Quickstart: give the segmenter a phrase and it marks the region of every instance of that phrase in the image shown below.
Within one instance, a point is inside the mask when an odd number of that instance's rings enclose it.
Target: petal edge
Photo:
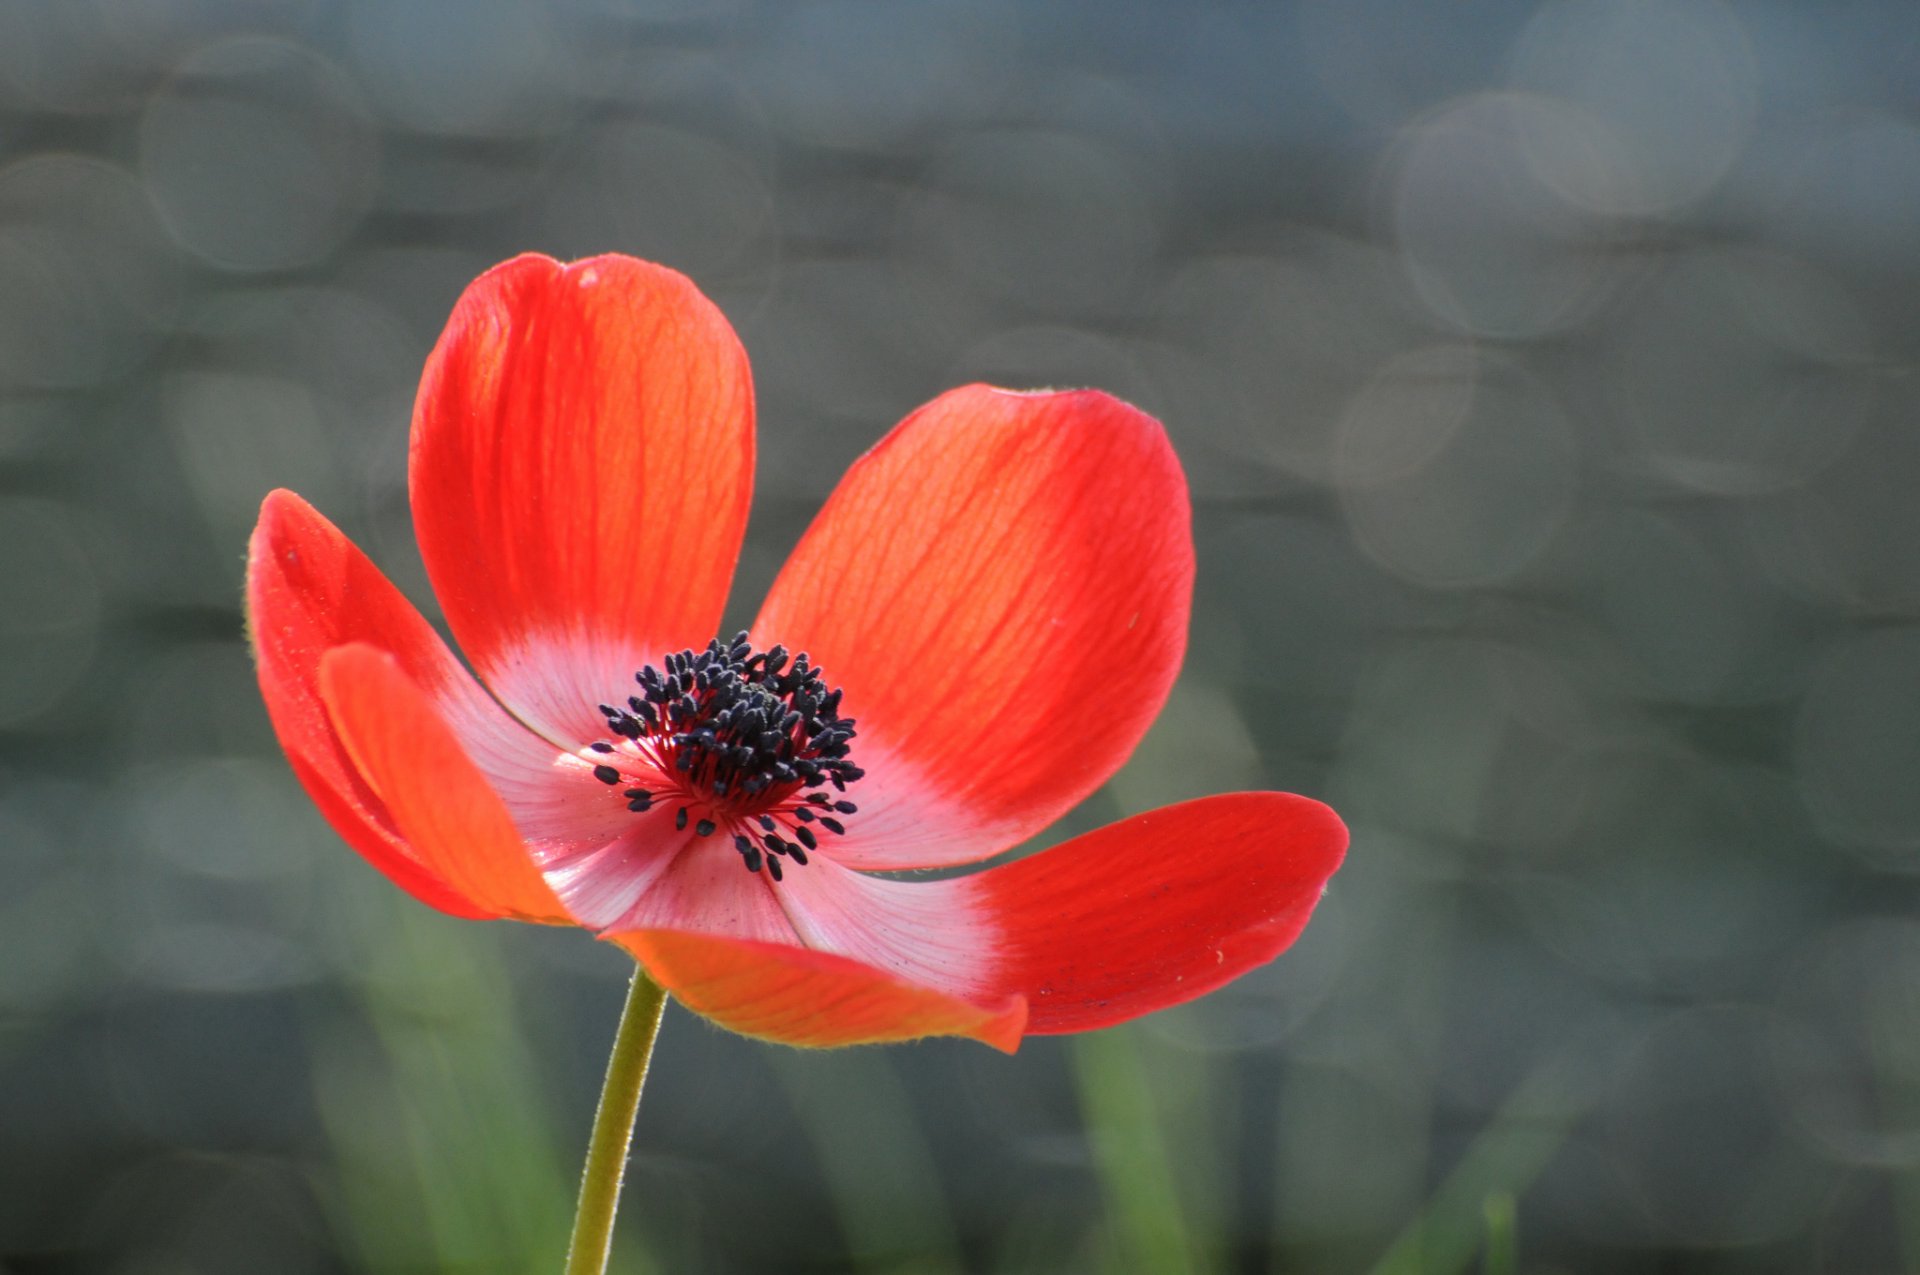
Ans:
[[[327,652],[319,666],[321,696],[347,750],[365,780],[379,794],[420,861],[485,915],[551,923],[574,921],[537,869],[504,804],[466,753],[453,729],[390,655],[366,644],[352,644]]]
[[[1345,855],[1348,831],[1331,809],[1312,799],[1279,793],[1240,793],[1203,798],[1138,815],[972,877],[984,907],[1000,924],[1002,948],[994,986],[1029,1000],[1029,1034],[1053,1034],[1105,1027],[1203,995],[1274,958],[1297,938]]]
[[[975,1004],[904,980],[851,959],[809,949],[681,931],[653,929],[606,935],[638,959],[648,972],[688,1008],[740,1034],[794,1046],[824,1047],[897,1042],[937,1035],[967,1036],[1007,1053],[1016,1052],[1026,1023],[1027,1006],[1018,995],[1003,996],[988,1004]]]
[[[297,778],[336,832],[379,871],[416,899],[448,914],[475,919],[484,914],[419,861],[379,797],[364,781],[343,748],[318,694],[318,665],[326,651],[349,641],[368,641],[400,656],[412,678],[455,695],[484,696],[416,609],[342,532],[293,492],[277,490],[267,495],[250,541],[246,583],[247,632],[268,718]]]

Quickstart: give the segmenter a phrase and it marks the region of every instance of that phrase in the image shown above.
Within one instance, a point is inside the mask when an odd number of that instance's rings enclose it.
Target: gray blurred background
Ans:
[[[1205,791],[1276,786],[1330,799],[1354,826],[1351,860],[1297,949],[1217,996],[1110,1034],[1031,1042],[1015,1060],[960,1042],[804,1056],[727,1036],[674,1009],[643,1110],[619,1256],[631,1272],[1920,1271],[1920,380],[1920,6],[1659,0],[1305,0],[1289,4],[593,0],[0,0],[0,1271],[136,1273],[554,1271],[626,965],[582,933],[451,921],[403,899],[331,834],[289,777],[254,691],[238,606],[245,539],[263,493],[287,485],[315,502],[430,610],[404,503],[405,426],[420,364],[461,286],[513,252],[632,252],[688,271],[740,327],[757,372],[763,461],[732,619],[743,620],[841,468],[914,405],[963,380],[1105,386],[1164,418],[1193,481],[1201,571],[1187,671],[1154,734],[1068,831]]]

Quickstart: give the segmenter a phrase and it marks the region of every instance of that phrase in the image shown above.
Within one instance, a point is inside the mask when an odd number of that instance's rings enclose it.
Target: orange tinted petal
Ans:
[[[835,851],[837,862],[868,868],[931,866],[986,858],[1046,826],[1098,786],[1128,757],[1163,703],[1183,655],[1194,571],[1186,481],[1158,421],[1101,392],[1015,393],[976,385],[952,391],[916,412],[851,468],[782,571],[755,626],[756,641],[805,651],[846,694],[843,711],[859,723],[852,758],[870,773],[852,795],[863,810]]]
[[[1104,1027],[1199,996],[1274,958],[1297,938],[1344,855],[1348,831],[1331,809],[1310,799],[1281,793],[1240,793],[1206,798],[1145,813],[970,878],[978,904],[998,923],[1000,951],[996,985],[1003,993],[1024,995],[1030,1007],[1029,1033],[1060,1033]]]
[[[355,644],[329,651],[320,661],[319,686],[330,717],[358,771],[379,796],[420,863],[487,915],[563,923],[572,920],[534,865],[505,806],[464,751],[459,737],[393,657],[369,645]]]
[[[462,295],[425,370],[413,421],[410,488],[424,560],[453,632],[484,681],[520,716],[553,740],[582,742],[606,734],[594,707],[622,689],[634,671],[669,650],[701,646],[715,634],[747,518],[753,463],[752,393],[745,353],[724,317],[687,279],[669,269],[622,257],[601,257],[565,265],[529,254],[487,272]]]
[[[485,913],[418,860],[381,797],[365,783],[340,742],[318,693],[318,664],[328,650],[349,642],[369,642],[393,654],[412,681],[452,702],[467,702],[472,712],[497,711],[420,614],[340,531],[293,493],[278,490],[267,497],[249,547],[246,593],[248,628],[261,690],[272,725],[297,777],[337,832],[387,877],[420,900],[451,914],[474,917]]]
[[[738,1033],[795,1046],[825,1047],[902,1041],[937,1035],[969,1036],[1010,1054],[1018,1048],[1027,1012],[1018,995],[979,1005],[914,984],[847,958],[785,945],[654,928],[607,936],[638,958],[651,975],[687,1007]]]

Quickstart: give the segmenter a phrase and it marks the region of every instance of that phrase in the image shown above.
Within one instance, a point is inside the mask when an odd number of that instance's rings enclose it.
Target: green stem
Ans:
[[[1105,1194],[1116,1268],[1193,1275],[1202,1269],[1179,1199],[1173,1161],[1158,1118],[1146,1065],[1133,1032],[1116,1030],[1074,1037],[1072,1055],[1083,1116],[1091,1140],[1096,1172]]]
[[[665,992],[637,963],[619,1024],[591,1136],[564,1275],[603,1275],[610,1251],[616,1211],[635,1118],[665,1003]]]
[[[1487,1197],[1483,1205],[1483,1214],[1487,1225],[1482,1275],[1516,1275],[1518,1268],[1515,1200],[1512,1193],[1497,1191]]]

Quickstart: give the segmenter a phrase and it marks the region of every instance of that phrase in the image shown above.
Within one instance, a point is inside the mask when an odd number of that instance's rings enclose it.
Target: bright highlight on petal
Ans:
[[[530,255],[493,269],[466,292],[428,363],[415,413],[410,474],[416,526],[433,585],[478,682],[398,591],[325,519],[288,492],[268,497],[250,549],[246,603],[263,698],[295,772],[336,829],[377,868],[422,901],[460,916],[581,924],[629,951],[686,1006],[735,1031],[795,1045],[830,1046],[959,1034],[1011,1052],[1026,1034],[1099,1028],[1195,997],[1274,957],[1296,938],[1345,852],[1346,829],[1317,801],[1270,792],[1207,798],[1137,816],[1026,858],[934,881],[871,872],[971,864],[1005,851],[1055,820],[1121,766],[1164,702],[1184,650],[1194,572],[1186,483],[1161,425],[1141,411],[1095,390],[1023,394],[969,385],[922,407],[851,468],[791,557],[749,634],[714,639],[745,523],[753,463],[753,403],[744,352],[720,312],[674,271],[616,256],[565,265]]]

